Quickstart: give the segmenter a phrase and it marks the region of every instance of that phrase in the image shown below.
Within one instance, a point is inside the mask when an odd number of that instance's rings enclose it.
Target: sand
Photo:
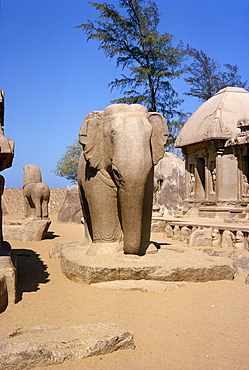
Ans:
[[[57,242],[81,240],[83,235],[83,225],[56,222],[56,215],[51,215],[52,223],[49,229],[48,238],[39,242],[9,242],[18,255],[19,266],[18,279],[18,303],[7,308],[0,316],[0,338],[18,328],[43,324],[70,325],[89,323],[106,323],[113,322],[119,327],[134,332],[136,350],[123,350],[109,354],[46,367],[46,369],[89,369],[106,370],[127,369],[136,370],[140,369],[153,370],[165,369],[170,370],[219,370],[249,370],[249,285],[244,282],[247,273],[243,272],[232,281],[221,281],[201,283],[188,283],[183,287],[169,292],[147,293],[139,291],[106,290],[70,281],[61,273],[60,260],[49,258],[49,250]],[[8,215],[8,219],[21,218]]]

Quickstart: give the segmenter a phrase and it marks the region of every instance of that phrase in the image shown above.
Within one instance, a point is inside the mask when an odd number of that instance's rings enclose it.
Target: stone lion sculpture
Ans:
[[[38,166],[33,164],[29,164],[23,167],[24,172],[23,183],[24,208],[24,218],[43,219],[48,219],[48,205],[50,197],[50,190],[47,184],[43,183],[41,174],[40,170]]]

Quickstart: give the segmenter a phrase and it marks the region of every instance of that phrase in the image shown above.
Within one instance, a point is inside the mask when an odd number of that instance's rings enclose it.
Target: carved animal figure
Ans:
[[[125,253],[132,254],[138,254],[142,242],[149,241],[151,221],[153,193],[153,182],[154,166],[164,156],[164,146],[167,140],[168,132],[166,122],[161,114],[154,112],[150,113],[141,105],[114,104],[109,106],[103,111],[94,111],[87,115],[80,129],[79,136],[79,141],[83,146],[83,152],[79,161],[78,180],[83,211],[90,235],[93,242],[115,242],[119,241],[123,232],[123,248]]]
[[[235,237],[232,231],[228,230],[224,230],[223,234],[222,235],[222,242],[221,247],[224,248],[230,248],[234,247],[235,239]]]
[[[50,190],[47,184],[43,183],[41,174],[40,170],[38,166],[33,164],[29,164],[23,167],[24,172],[23,185],[24,207],[24,217],[28,218],[41,219],[48,219],[48,206],[50,195]]]

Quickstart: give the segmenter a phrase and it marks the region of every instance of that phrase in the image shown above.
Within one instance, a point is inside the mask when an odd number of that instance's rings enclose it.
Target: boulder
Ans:
[[[61,208],[58,213],[57,220],[61,222],[72,222],[79,223],[80,225],[83,215],[79,196],[78,187],[79,186],[75,185],[67,189],[67,190],[64,201]]]
[[[49,227],[52,221],[48,220],[29,220],[9,220],[4,222],[3,229],[3,236],[5,240],[34,241],[39,241],[45,238]]]
[[[174,212],[178,212],[181,208],[184,197],[185,187],[185,164],[183,160],[179,157],[173,153],[165,152],[164,156],[158,163],[155,167],[154,178],[154,203],[158,204],[162,210],[171,210],[174,214]]]

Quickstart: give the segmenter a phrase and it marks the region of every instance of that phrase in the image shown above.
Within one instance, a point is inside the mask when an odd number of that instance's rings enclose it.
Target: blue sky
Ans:
[[[98,13],[86,0],[0,0],[1,7],[0,22],[0,45],[1,51],[0,74],[0,86],[5,92],[5,136],[15,141],[15,155],[12,168],[2,171],[8,188],[22,188],[23,166],[27,164],[36,164],[40,167],[44,181],[51,188],[71,186],[68,180],[55,176],[51,173],[67,146],[77,139],[80,126],[86,114],[93,110],[102,110],[114,99],[120,96],[118,91],[111,92],[107,86],[109,82],[120,75],[120,70],[116,69],[114,60],[109,60],[98,47],[98,42],[92,41],[87,42],[85,33],[74,27],[87,21],[95,19]],[[166,32],[173,34],[176,42],[182,41],[199,50],[203,50],[207,55],[221,64],[228,63],[238,65],[242,80],[249,80],[249,45],[248,38],[249,0],[155,0],[162,15],[159,29],[161,33]],[[192,112],[201,104],[195,97],[186,97],[182,109]],[[188,88],[182,78],[174,83],[179,93],[187,92]],[[118,0],[106,0],[107,3],[118,5]]]

